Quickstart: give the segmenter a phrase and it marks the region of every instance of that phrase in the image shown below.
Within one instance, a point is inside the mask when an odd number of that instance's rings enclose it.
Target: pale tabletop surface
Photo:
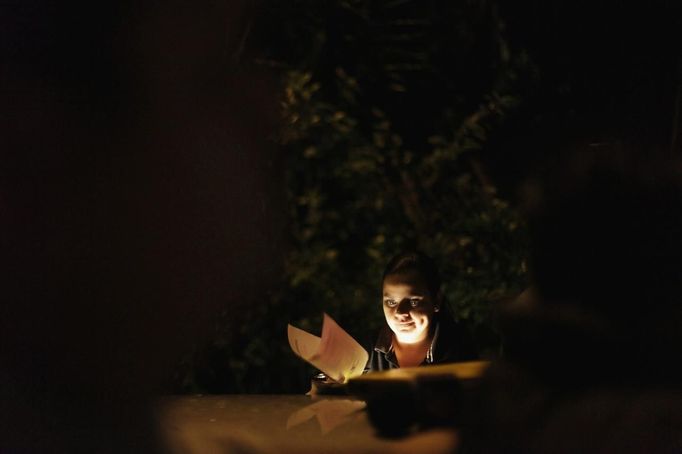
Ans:
[[[298,395],[222,395],[218,396],[183,396],[162,398],[158,407],[158,418],[161,436],[171,453],[380,453],[412,453],[416,452],[443,453],[453,452],[457,443],[456,432],[448,430],[435,430],[417,433],[400,439],[385,439],[377,436],[366,415],[364,402],[341,396],[317,397]]]

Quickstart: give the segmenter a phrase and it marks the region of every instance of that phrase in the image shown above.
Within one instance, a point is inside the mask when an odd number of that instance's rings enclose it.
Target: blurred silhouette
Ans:
[[[583,141],[558,153],[552,170],[528,184],[525,191],[531,237],[534,286],[506,310],[500,321],[506,356],[491,367],[464,431],[462,452],[675,452],[682,448],[682,374],[677,366],[682,347],[682,305],[682,168],[678,159],[665,159],[656,150],[628,146],[615,140]]]
[[[268,76],[236,68],[248,13],[247,2],[165,2],[163,7],[132,2],[21,1],[3,2],[0,48],[3,64],[0,79],[1,98],[0,237],[2,244],[2,307],[0,317],[0,451],[71,452],[152,452],[157,448],[150,404],[182,353],[209,328],[216,313],[223,310],[236,325],[247,301],[278,278],[281,218],[280,189],[267,139],[274,125],[273,99]]]

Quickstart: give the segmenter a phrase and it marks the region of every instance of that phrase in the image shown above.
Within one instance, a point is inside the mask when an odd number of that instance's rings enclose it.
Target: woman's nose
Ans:
[[[397,311],[400,314],[409,314],[410,310],[410,302],[407,300],[405,300],[398,304]]]

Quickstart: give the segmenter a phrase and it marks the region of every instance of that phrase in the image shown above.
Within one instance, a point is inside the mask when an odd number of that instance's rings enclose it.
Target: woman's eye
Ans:
[[[415,299],[411,299],[410,301],[410,305],[413,307],[417,307],[419,305],[420,301],[421,300]]]
[[[395,307],[397,304],[398,303],[394,300],[392,300],[388,299],[390,300],[385,300],[385,304],[390,307]]]

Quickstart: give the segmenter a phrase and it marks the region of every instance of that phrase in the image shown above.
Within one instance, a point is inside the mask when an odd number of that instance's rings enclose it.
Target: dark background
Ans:
[[[446,295],[455,315],[470,328],[484,356],[495,356],[501,349],[491,310],[495,304],[514,296],[529,283],[525,225],[520,211],[523,182],[546,172],[562,146],[577,140],[598,142],[617,137],[644,144],[647,154],[680,153],[681,16],[675,2],[576,2],[316,1],[224,2],[68,3],[34,0],[2,2],[1,22],[0,236],[2,243],[1,389],[3,439],[40,447],[108,439],[113,452],[133,441],[143,447],[148,435],[143,411],[150,396],[176,392],[302,392],[312,371],[289,351],[285,336],[286,322],[315,331],[325,310],[359,340],[370,343],[382,318],[377,301],[380,271],[389,257],[403,248],[417,247],[434,256],[443,271]]]

